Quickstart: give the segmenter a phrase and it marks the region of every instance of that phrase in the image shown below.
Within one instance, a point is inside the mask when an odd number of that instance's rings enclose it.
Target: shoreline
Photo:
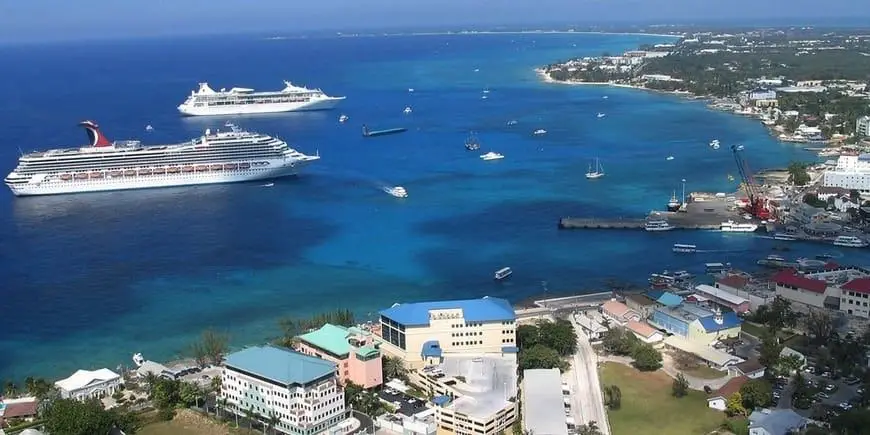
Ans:
[[[702,96],[694,95],[688,92],[680,91],[667,91],[649,88],[642,86],[609,82],[588,82],[555,80],[548,74],[544,68],[539,67],[534,69],[537,75],[543,83],[572,86],[607,86],[612,87],[638,90],[662,94],[675,96],[694,101],[711,101],[716,98],[712,96]]]
[[[542,30],[512,31],[470,31],[417,32],[381,33],[350,33],[346,34],[340,33],[336,37],[354,38],[352,37],[380,37],[403,36],[462,36],[485,35],[526,34],[565,34],[598,35],[631,36],[658,37],[663,37],[679,39],[684,35],[663,34],[640,32],[617,32],[595,31]],[[274,36],[266,39],[278,38],[282,38],[279,36]]]

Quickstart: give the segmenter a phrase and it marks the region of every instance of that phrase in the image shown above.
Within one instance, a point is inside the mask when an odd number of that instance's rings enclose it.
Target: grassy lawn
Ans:
[[[723,377],[727,375],[727,373],[712,368],[705,365],[700,365],[699,367],[688,370],[682,370],[687,375],[703,379],[718,379]]]
[[[255,434],[262,432],[253,431],[243,428],[237,429],[231,425],[222,425],[193,412],[186,410],[177,411],[176,418],[171,421],[162,421],[148,424],[138,431],[136,435],[232,435]]]
[[[759,325],[748,322],[744,322],[741,326],[742,331],[753,336],[757,338],[761,338],[762,334],[766,329],[766,327],[762,325]]]
[[[708,408],[706,398],[703,392],[692,391],[685,397],[678,399],[671,396],[672,379],[663,372],[641,372],[633,368],[615,363],[604,363],[601,369],[601,381],[603,385],[617,385],[622,393],[622,401],[620,410],[608,411],[608,416],[613,435],[630,435],[650,433],[653,427],[655,435],[678,435],[707,434],[721,425],[725,417],[724,413]]]

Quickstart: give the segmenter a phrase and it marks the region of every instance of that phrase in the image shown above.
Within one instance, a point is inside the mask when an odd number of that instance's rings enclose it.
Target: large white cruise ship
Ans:
[[[208,83],[200,83],[198,90],[192,91],[190,96],[177,108],[184,115],[194,116],[227,115],[273,113],[296,111],[303,111],[326,110],[334,108],[344,97],[332,97],[327,95],[319,89],[312,89],[296,86],[288,81],[284,81],[285,88],[279,91],[255,92],[254,89],[233,87],[229,90],[222,89],[218,92],[209,87]]]
[[[227,131],[205,131],[204,136],[179,144],[146,146],[137,141],[109,141],[93,121],[85,121],[78,124],[86,129],[91,143],[79,148],[56,149],[22,155],[17,166],[4,180],[15,196],[43,195],[221,183],[274,178],[296,174],[301,167],[321,157],[303,154],[291,148],[282,140],[262,134],[244,131],[231,124],[227,124]]]

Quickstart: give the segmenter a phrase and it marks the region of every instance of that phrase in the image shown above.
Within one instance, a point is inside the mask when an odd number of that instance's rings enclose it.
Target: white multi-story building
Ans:
[[[862,193],[870,193],[870,154],[862,154],[857,156],[851,155],[846,155],[838,157],[836,168],[825,172],[824,176],[823,185],[827,187],[838,187],[851,190],[857,190]]]
[[[870,136],[870,116],[864,116],[859,118],[856,122],[856,135],[859,137],[866,137]]]
[[[94,398],[100,398],[110,396],[120,389],[122,382],[121,376],[106,368],[96,370],[79,370],[69,377],[54,383],[58,389],[62,398],[70,398],[78,400],[84,400]]]
[[[437,364],[443,356],[472,353],[485,354],[516,353],[516,316],[513,308],[508,301],[498,298],[484,297],[480,299],[396,304],[380,312],[380,324],[382,341],[381,350],[404,361],[408,369],[420,368],[428,362]]]
[[[268,422],[271,416],[277,417],[278,423],[273,426],[280,433],[298,435],[311,435],[328,431],[334,433],[348,417],[346,409],[343,390],[338,383],[335,363],[286,349],[272,346],[259,346],[245,349],[227,356],[222,376],[221,397],[227,401],[227,411],[243,416],[252,411],[263,421]]]

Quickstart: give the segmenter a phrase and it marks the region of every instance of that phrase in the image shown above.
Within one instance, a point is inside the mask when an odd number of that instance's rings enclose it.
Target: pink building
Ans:
[[[382,360],[381,353],[370,332],[355,327],[347,328],[330,324],[326,324],[317,330],[299,336],[300,342],[297,350],[302,353],[318,357],[333,362],[337,365],[340,379],[343,383],[352,382],[365,388],[377,387],[383,383],[382,372]]]

